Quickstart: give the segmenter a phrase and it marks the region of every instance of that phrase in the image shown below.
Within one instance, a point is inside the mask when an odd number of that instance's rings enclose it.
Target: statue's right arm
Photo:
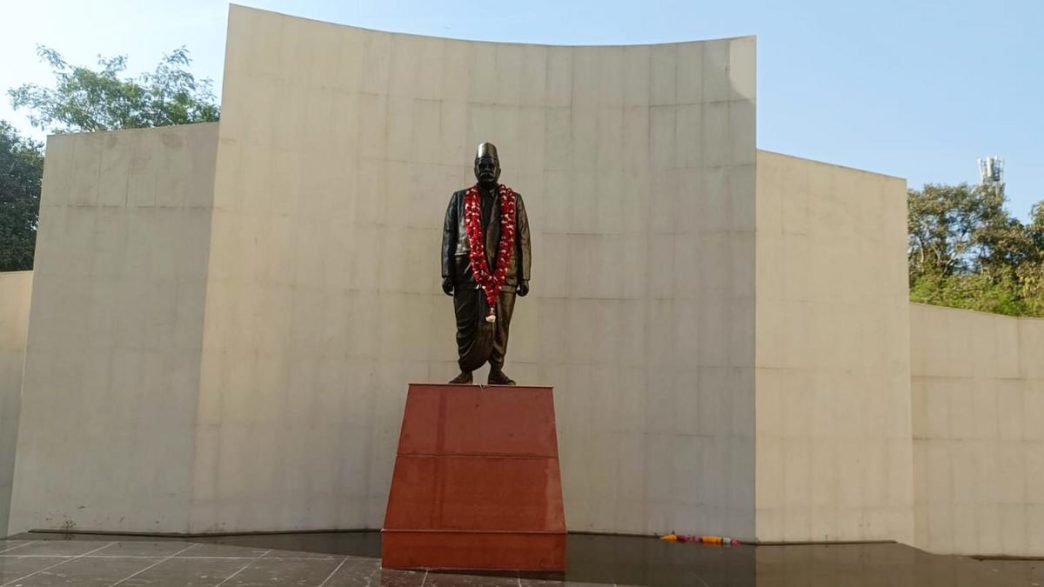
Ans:
[[[443,289],[446,290],[446,283],[452,284],[454,268],[454,257],[456,249],[457,231],[458,224],[457,213],[456,198],[454,194],[450,199],[444,221],[441,266],[441,273],[443,280]],[[451,290],[445,293],[451,293]]]

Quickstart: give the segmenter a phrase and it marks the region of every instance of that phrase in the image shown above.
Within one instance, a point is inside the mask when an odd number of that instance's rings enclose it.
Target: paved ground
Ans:
[[[0,541],[0,587],[89,585],[94,586],[235,586],[258,585],[428,587],[432,586],[525,587],[631,585],[681,585],[697,587],[742,586],[938,586],[1023,585],[1044,587],[1044,561],[978,561],[964,557],[931,555],[899,544],[872,544],[817,546],[774,546],[725,548],[661,542],[651,538],[571,535],[568,546],[569,572],[561,576],[508,574],[496,576],[381,570],[379,558],[379,535],[372,532],[246,536],[183,540],[166,540],[100,536],[27,534]]]

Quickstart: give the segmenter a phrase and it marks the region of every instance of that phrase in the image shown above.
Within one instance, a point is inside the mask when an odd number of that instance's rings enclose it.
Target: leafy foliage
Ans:
[[[56,50],[38,45],[37,54],[50,65],[55,78],[55,87],[51,88],[26,83],[8,92],[14,109],[25,108],[30,111],[30,122],[36,127],[53,132],[85,132],[126,128],[137,128],[214,121],[219,118],[219,109],[212,91],[212,82],[208,79],[197,80],[187,69],[191,62],[186,48],[182,47],[163,57],[153,72],[134,77],[121,77],[127,66],[126,55],[109,58],[99,57],[99,70],[69,64]]]
[[[0,271],[32,270],[37,227],[43,165],[41,145],[19,135],[13,127],[6,122],[0,120]]]
[[[1006,212],[1003,188],[962,184],[954,186],[928,184],[921,190],[909,190],[908,195],[908,254],[911,301],[1012,315],[1044,316],[1044,202],[1035,205],[1030,223],[1025,225]]]
[[[99,69],[71,65],[54,49],[41,46],[37,50],[40,57],[50,65],[55,79],[54,88],[25,84],[8,92],[14,109],[28,109],[30,121],[35,127],[52,132],[84,132],[193,123],[218,120],[219,112],[210,79],[197,80],[187,69],[191,62],[184,46],[164,56],[153,72],[134,77],[121,77],[127,66],[126,56],[98,59]],[[32,269],[38,219],[43,167],[42,145],[22,137],[8,123],[0,121],[0,271]]]

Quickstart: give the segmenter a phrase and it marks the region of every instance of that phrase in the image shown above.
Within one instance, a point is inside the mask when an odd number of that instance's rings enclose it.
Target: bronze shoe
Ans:
[[[470,384],[473,382],[472,371],[462,371],[461,373],[449,382],[449,384]]]
[[[498,369],[491,369],[489,373],[488,380],[488,385],[516,385],[516,382],[508,377],[504,372]]]

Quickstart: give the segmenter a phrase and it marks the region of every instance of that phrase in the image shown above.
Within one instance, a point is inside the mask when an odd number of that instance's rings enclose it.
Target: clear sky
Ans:
[[[758,38],[758,147],[900,176],[914,188],[926,183],[977,182],[976,158],[995,154],[1005,159],[1010,211],[1025,219],[1032,203],[1044,199],[1044,1],[850,0],[709,0],[625,2],[616,0],[529,0],[514,2],[403,0],[243,0],[243,4],[316,19],[376,29],[468,39],[557,44],[622,44],[684,41],[755,34]],[[97,55],[128,54],[131,70],[151,69],[163,53],[183,44],[190,48],[195,74],[214,79],[220,92],[228,3],[215,0],[0,0],[5,32],[0,37],[0,89],[49,79],[47,68],[35,57],[35,44],[50,45],[75,63],[92,63]],[[0,117],[28,131],[26,116],[12,112],[6,96],[1,96]]]

